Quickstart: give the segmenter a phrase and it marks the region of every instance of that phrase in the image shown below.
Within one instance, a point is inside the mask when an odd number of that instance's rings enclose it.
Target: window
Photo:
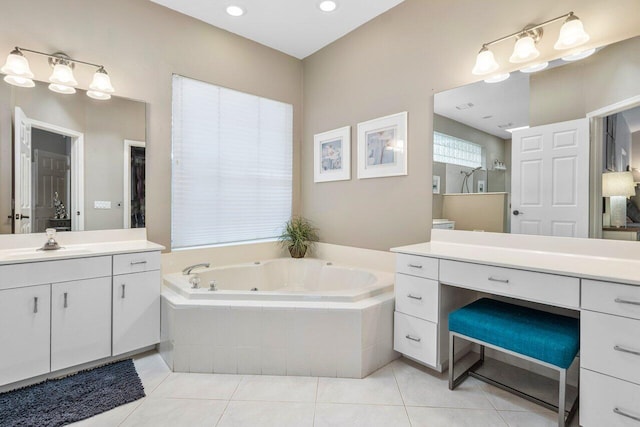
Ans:
[[[172,248],[183,248],[273,238],[279,235],[283,225],[290,217],[292,204],[292,105],[220,87],[180,76],[173,76],[172,159]]]
[[[480,145],[444,134],[436,132],[434,132],[434,147],[433,160],[437,162],[455,164],[474,168],[482,166],[482,148]]]

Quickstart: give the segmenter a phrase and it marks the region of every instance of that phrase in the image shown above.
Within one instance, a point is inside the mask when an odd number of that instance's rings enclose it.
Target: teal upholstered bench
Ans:
[[[449,388],[452,390],[470,375],[483,380],[558,411],[558,425],[563,426],[573,415],[577,406],[575,401],[569,411],[565,411],[566,385],[566,371],[571,365],[579,350],[579,319],[569,317],[486,298],[482,298],[449,314],[449,363]],[[484,360],[484,347],[491,348],[544,365],[559,371],[559,401],[557,406],[525,394],[513,388],[489,379],[475,372]],[[480,360],[458,377],[454,378],[454,336],[480,345]]]

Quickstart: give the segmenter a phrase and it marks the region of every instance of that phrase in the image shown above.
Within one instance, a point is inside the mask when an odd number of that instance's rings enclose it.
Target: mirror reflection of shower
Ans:
[[[469,178],[473,176],[473,174],[479,170],[483,169],[482,168],[481,166],[475,168],[468,172],[461,170],[460,173],[465,175],[462,182],[460,193],[465,193],[465,189],[466,189],[466,193],[472,193],[469,189],[468,184]]]

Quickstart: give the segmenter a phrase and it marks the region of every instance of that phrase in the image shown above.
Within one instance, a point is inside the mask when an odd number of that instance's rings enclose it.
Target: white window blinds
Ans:
[[[482,165],[482,147],[477,144],[461,139],[437,132],[434,132],[433,160],[437,162],[447,163],[476,168]]]
[[[273,238],[279,236],[283,225],[291,215],[292,193],[292,105],[220,87],[174,74],[173,81],[172,151],[172,249]]]

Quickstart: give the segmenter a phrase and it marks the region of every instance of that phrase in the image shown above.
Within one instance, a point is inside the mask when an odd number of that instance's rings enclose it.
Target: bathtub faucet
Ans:
[[[194,269],[201,268],[209,268],[211,264],[207,263],[200,263],[198,264],[191,265],[183,269],[182,272],[183,275],[189,275]]]

